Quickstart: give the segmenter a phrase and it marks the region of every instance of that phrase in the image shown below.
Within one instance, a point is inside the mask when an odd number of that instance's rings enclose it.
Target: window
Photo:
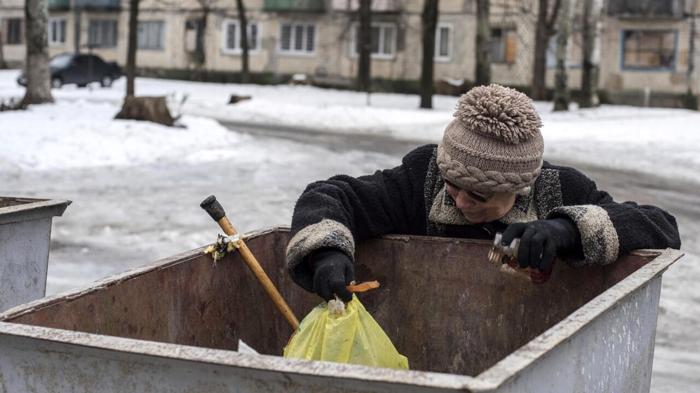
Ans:
[[[90,20],[89,25],[89,32],[88,43],[90,47],[103,48],[112,48],[117,46],[117,20],[104,19],[106,20]]]
[[[240,34],[241,32],[238,21],[229,20],[224,22],[223,27],[223,42],[222,49],[224,53],[241,53],[240,38]],[[258,23],[254,22],[250,22],[247,24],[248,30],[248,50],[253,51],[258,50],[260,46],[260,29]]]
[[[20,18],[7,18],[7,25],[6,44],[11,45],[17,45],[23,43],[23,20]]]
[[[389,23],[372,23],[371,28],[371,56],[377,58],[390,58],[394,56],[396,48],[396,25]],[[352,46],[353,50],[353,55],[356,56],[359,52],[359,25],[355,24],[355,28],[354,41]]]
[[[514,64],[516,60],[517,44],[517,36],[515,28],[495,28],[491,30],[491,61],[494,63],[499,63]]]
[[[452,46],[452,25],[443,24],[439,24],[436,29],[435,44],[435,53],[434,58],[441,60],[449,60],[451,56]]]
[[[632,69],[671,70],[675,68],[676,45],[676,31],[627,30],[622,31],[622,69]]]
[[[163,50],[163,43],[164,21],[144,21],[138,23],[137,45],[138,49],[157,50]]]
[[[313,53],[315,49],[315,24],[282,23],[280,30],[280,52],[287,53]]]
[[[55,46],[59,46],[65,44],[66,38],[65,36],[66,32],[66,19],[62,18],[50,18],[48,28],[48,39],[49,45]]]

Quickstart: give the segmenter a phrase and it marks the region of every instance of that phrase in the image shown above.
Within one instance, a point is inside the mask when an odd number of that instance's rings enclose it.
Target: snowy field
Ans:
[[[288,225],[296,198],[308,182],[340,173],[358,175],[399,164],[401,154],[380,149],[361,149],[351,143],[299,141],[232,131],[218,121],[306,129],[363,139],[363,135],[379,135],[407,146],[439,141],[443,128],[450,119],[456,97],[436,96],[434,110],[418,110],[416,95],[372,94],[369,108],[365,94],[295,86],[225,85],[138,78],[136,87],[138,95],[170,95],[178,110],[182,115],[182,128],[170,128],[140,122],[112,120],[121,103],[125,82],[122,78],[113,88],[78,89],[70,85],[54,92],[56,103],[21,111],[0,113],[0,195],[43,197],[74,200],[64,216],[54,220],[47,292],[52,294],[211,242],[218,229],[197,205],[212,192],[222,201],[237,228],[246,231],[276,225]],[[537,103],[543,118],[547,160],[579,164],[605,179],[598,183],[619,199],[631,199],[664,207],[677,216],[687,256],[664,275],[652,385],[652,392],[693,392],[700,382],[700,292],[693,289],[700,280],[700,251],[697,244],[700,173],[700,113],[693,111],[606,106],[592,110],[576,110],[566,113],[551,113],[549,103]],[[24,90],[15,84],[16,71],[0,71],[0,99],[22,96]],[[230,94],[251,95],[254,99],[234,105],[225,105]]]

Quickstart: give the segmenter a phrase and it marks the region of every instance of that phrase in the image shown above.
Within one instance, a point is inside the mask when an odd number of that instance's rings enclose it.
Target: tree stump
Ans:
[[[132,96],[126,96],[121,111],[114,117],[117,119],[127,119],[134,120],[149,121],[168,126],[173,126],[176,119],[171,114],[167,106],[165,96],[159,96],[154,97],[146,96],[142,96],[138,97]]]
[[[246,95],[241,95],[231,94],[230,97],[228,104],[235,104],[242,101],[249,100],[253,97]]]

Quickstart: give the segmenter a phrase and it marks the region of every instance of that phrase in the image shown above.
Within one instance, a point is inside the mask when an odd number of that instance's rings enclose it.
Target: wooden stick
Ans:
[[[272,301],[294,330],[298,330],[299,322],[293,312],[250,250],[241,238],[238,242],[238,250],[244,261],[256,277]],[[230,221],[226,216],[221,206],[216,200],[214,196],[210,196],[202,202],[201,206],[214,218],[225,233],[229,236],[234,236],[237,232]]]

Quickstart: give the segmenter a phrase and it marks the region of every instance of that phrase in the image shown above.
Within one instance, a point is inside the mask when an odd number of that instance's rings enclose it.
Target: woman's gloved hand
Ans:
[[[529,267],[538,269],[543,272],[550,271],[555,257],[575,252],[581,248],[579,231],[574,222],[567,218],[555,218],[524,223],[515,223],[508,226],[502,237],[502,245],[509,246],[514,238],[520,238],[517,257],[518,263],[521,268]]]
[[[352,261],[345,253],[335,249],[328,248],[314,252],[310,258],[310,262],[313,270],[313,291],[324,299],[329,300],[334,299],[334,294],[344,301],[349,302],[352,298],[352,294],[346,288],[354,279],[354,269]]]

